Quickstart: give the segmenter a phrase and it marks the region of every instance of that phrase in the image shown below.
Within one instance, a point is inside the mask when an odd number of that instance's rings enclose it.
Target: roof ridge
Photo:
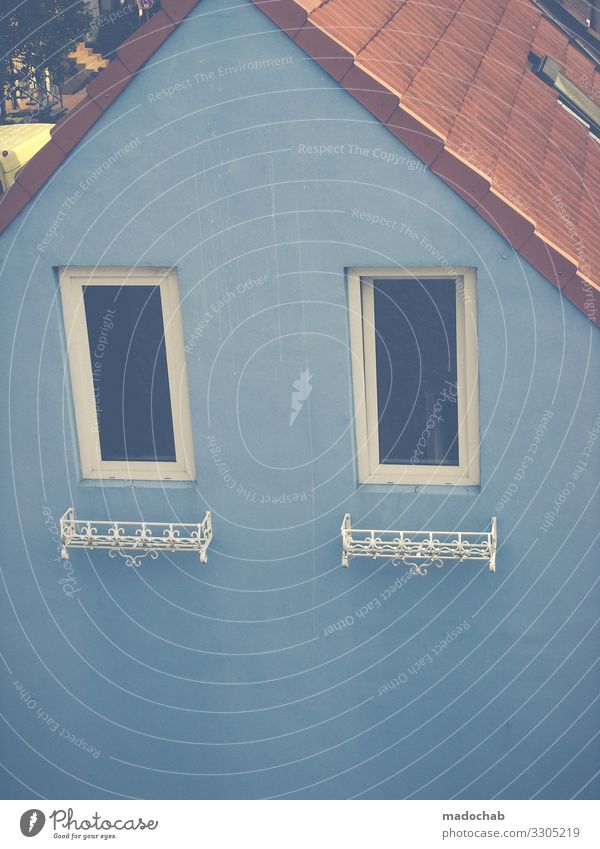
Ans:
[[[158,49],[197,4],[201,0],[161,0],[161,8],[118,46],[115,56],[103,70],[87,85],[85,98],[67,112],[51,131],[51,139],[18,171],[14,184],[0,196],[0,235],[62,164],[66,157],[128,85],[135,74]]]

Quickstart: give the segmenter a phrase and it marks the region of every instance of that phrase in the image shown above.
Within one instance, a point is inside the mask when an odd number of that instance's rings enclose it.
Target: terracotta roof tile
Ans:
[[[334,79],[339,80],[344,76],[353,64],[354,60],[353,54],[340,44],[331,36],[307,20],[294,36],[296,43],[326,70]]]
[[[577,224],[576,212],[579,208],[582,191],[582,178],[584,166],[584,156],[588,135],[587,130],[560,107],[555,112],[547,148],[541,167],[541,179],[539,185],[538,201],[535,213],[537,229],[551,241],[576,258]]]
[[[595,102],[600,103],[600,69],[597,69],[593,75],[589,74],[585,74],[581,79],[581,86],[587,95],[593,98]]]
[[[432,170],[446,182],[472,205],[482,200],[490,188],[490,182],[484,175],[460,157],[445,147],[436,158],[431,166]]]
[[[537,209],[541,166],[535,155],[545,150],[552,123],[552,116],[556,107],[556,98],[547,86],[531,74],[523,74],[507,125],[502,133],[498,156],[492,177],[494,183],[505,196],[512,198],[530,215]]]
[[[492,187],[480,202],[474,208],[518,250],[529,240],[534,231],[534,222],[509,199],[503,196]]]
[[[492,177],[496,168],[503,138],[510,121],[522,80],[531,39],[534,34],[533,24],[534,16],[524,14],[521,3],[509,2],[486,49],[463,101],[455,112],[455,119],[448,138],[448,144],[451,149],[463,149],[466,158]],[[510,198],[514,198],[514,192],[505,185],[502,192]],[[518,38],[513,37],[516,30],[520,33]]]
[[[598,317],[600,314],[600,288],[596,286],[593,282],[578,273],[566,286],[563,290],[563,294],[583,312],[589,319],[598,323]]]
[[[7,192],[0,195],[0,234],[6,229],[12,221],[27,205],[32,198],[18,183],[14,183]]]
[[[525,6],[518,0],[509,0],[483,56],[472,81],[472,90],[492,110],[497,110],[497,115],[503,126],[506,125],[522,80],[529,50],[534,32],[534,20],[533,7]],[[461,110],[470,106],[467,102],[461,105]],[[506,60],[510,55],[511,61]]]
[[[423,26],[424,18],[424,11],[422,3],[415,0],[408,0],[380,33],[376,35],[358,57],[363,66],[387,84],[396,92],[402,95],[452,20],[462,0],[443,0],[436,7],[435,15],[427,15],[427,25]]]
[[[595,283],[600,284],[598,272],[600,268],[600,200],[597,186],[600,185],[600,144],[589,136],[587,143],[584,176],[579,209],[573,211],[577,234],[580,240],[578,246],[580,265],[580,270],[586,277],[594,279]]]
[[[354,53],[358,53],[390,20],[406,0],[383,0],[377,3],[370,4],[360,0],[329,0],[314,11],[310,19],[316,24],[329,32],[337,39],[344,42]]]
[[[355,62],[342,79],[342,85],[358,100],[381,121],[386,121],[400,104],[397,96],[389,91],[387,87],[373,78]]]
[[[316,9],[320,6],[327,2],[327,0],[297,0],[297,4],[308,12],[311,12]]]
[[[66,154],[80,141],[82,137],[98,119],[102,113],[100,108],[90,97],[86,97],[60,121],[54,127],[51,131],[52,139]]]
[[[566,63],[568,40],[564,33],[550,22],[549,20],[540,14],[538,24],[532,46],[532,52],[539,57],[549,55],[562,65]]]
[[[455,117],[472,85],[475,74],[481,63],[493,35],[502,10],[496,0],[465,0],[445,31],[444,37],[437,42],[419,69],[404,93],[403,102],[416,112],[426,108],[429,122],[440,132],[446,134],[454,122]]]
[[[162,9],[173,22],[180,23],[198,3],[198,0],[161,0],[160,4]]]
[[[385,123],[388,129],[412,151],[427,164],[431,164],[444,148],[444,140],[435,130],[421,121],[401,104]]]
[[[119,59],[115,58],[110,63],[107,68],[98,75],[87,87],[87,95],[103,110],[107,109],[114,101],[129,83],[131,79],[131,73]]]
[[[118,48],[117,55],[120,60],[130,72],[135,72],[148,60],[171,33],[176,25],[162,9],[152,16],[144,27],[131,34]]]
[[[567,44],[567,50],[565,66],[565,73],[567,77],[598,105],[600,105],[600,89],[593,84],[594,71],[590,69],[590,62],[573,44]]]
[[[17,173],[16,181],[32,198],[65,159],[66,154],[52,139],[28,161]]]
[[[577,268],[576,263],[556,246],[550,243],[537,232],[534,232],[524,245],[519,248],[520,253],[540,271],[548,280],[561,289],[566,286],[575,275]]]
[[[252,0],[275,24],[293,36],[303,25],[307,19],[307,9],[310,4],[301,4],[292,0]],[[312,9],[318,4],[312,3]]]

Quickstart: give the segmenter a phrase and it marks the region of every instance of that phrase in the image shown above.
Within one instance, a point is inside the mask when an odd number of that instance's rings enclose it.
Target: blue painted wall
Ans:
[[[2,787],[8,798],[217,797],[561,798],[597,796],[596,682],[598,579],[596,483],[599,457],[598,334],[575,308],[511,250],[508,244],[248,2],[237,4],[206,0],[159,51],[2,239],[2,363],[4,498],[2,512]],[[482,484],[475,492],[358,486],[355,466],[345,266],[440,264],[477,266]],[[81,483],[55,266],[68,265],[176,265],[181,285],[198,485]],[[498,514],[501,547],[495,576],[473,562],[412,578],[388,562],[356,560],[341,570],[339,527],[345,511],[361,526],[477,530]],[[211,508],[216,532],[206,568],[191,556],[162,557],[136,572],[100,553],[74,552],[69,566],[57,559],[57,517],[72,503],[81,517],[191,522]],[[308,367],[314,390],[292,427],[289,423],[292,383]],[[361,220],[360,211],[389,219],[389,227]],[[538,428],[532,464],[524,460]]]

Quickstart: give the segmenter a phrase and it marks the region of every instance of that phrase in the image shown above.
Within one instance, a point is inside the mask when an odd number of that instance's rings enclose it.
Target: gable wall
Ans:
[[[588,755],[557,772],[591,737],[591,711],[565,730],[593,699],[589,679],[578,680],[591,661],[595,571],[592,560],[594,468],[598,467],[597,332],[473,211],[248,2],[234,7],[208,0],[171,37],[1,239],[4,323],[2,391],[8,392],[10,433],[2,442],[8,482],[5,504],[4,622],[14,672],[4,702],[10,723],[34,748],[4,731],[14,774],[35,776],[33,790],[49,797],[58,779],[67,798],[114,794],[153,797],[353,796],[450,796],[533,795],[573,795],[592,776]],[[430,265],[477,266],[482,488],[460,491],[356,487],[345,267],[359,265]],[[181,288],[198,486],[80,483],[55,266],[106,264],[175,265]],[[357,526],[478,530],[498,514],[501,546],[496,576],[469,562],[411,579],[379,607],[357,614],[405,573],[381,561],[358,560],[340,570],[339,524],[348,510]],[[81,517],[191,522],[211,508],[216,535],[205,568],[192,557],[162,558],[134,572],[100,554],[74,553],[72,577],[57,560],[51,523],[72,503]],[[64,740],[19,700],[15,678],[32,691],[43,710],[102,751],[96,758]],[[292,428],[289,424],[292,384],[306,367],[312,373],[312,393]],[[552,412],[532,464],[518,472],[547,410]],[[469,626],[435,657],[433,649],[465,620]],[[380,696],[380,687],[404,673],[408,681]],[[390,228],[361,220],[361,212],[387,219]],[[327,636],[327,627],[350,617],[354,623]],[[572,487],[566,488],[579,461],[588,462]],[[19,798],[24,789],[15,781],[8,792]],[[557,518],[544,530],[545,515],[554,509]]]

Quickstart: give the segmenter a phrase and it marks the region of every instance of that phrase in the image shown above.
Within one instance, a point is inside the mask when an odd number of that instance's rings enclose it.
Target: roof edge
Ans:
[[[577,260],[559,249],[537,229],[535,221],[491,187],[486,176],[448,147],[447,139],[401,103],[397,94],[356,61],[356,55],[324,30],[310,21],[305,7],[297,0],[251,0],[255,5],[372,114],[395,136],[503,236],[515,249],[594,323],[600,327],[600,285],[586,277]],[[65,115],[51,131],[51,139],[19,172],[15,183],[0,198],[0,234],[6,229],[53,174],[59,169],[69,153],[83,138],[104,112],[118,97],[136,74],[201,0],[161,0],[161,9],[121,44],[109,66],[87,85],[85,98]]]
[[[0,197],[0,234],[6,229],[61,165],[70,151],[78,144],[106,110],[118,97],[141,68],[154,54],[201,0],[161,0],[161,9],[131,35],[117,48],[116,55],[103,70],[87,85],[85,98],[70,110],[51,130],[51,139],[18,172],[15,183]]]
[[[523,210],[519,208],[493,188],[485,175],[448,146],[447,139],[401,103],[398,94],[358,62],[356,55],[325,31],[309,20],[295,32],[288,22],[294,20],[294,15],[307,12],[298,0],[251,0],[255,5],[276,23],[312,58],[332,76],[394,135],[505,238],[518,253],[566,296],[591,321],[600,327],[600,286],[585,276],[579,266],[577,259],[564,253],[537,229],[536,222]],[[346,68],[340,77],[340,67]],[[277,15],[272,13],[277,6]],[[312,37],[307,37],[308,28]]]

